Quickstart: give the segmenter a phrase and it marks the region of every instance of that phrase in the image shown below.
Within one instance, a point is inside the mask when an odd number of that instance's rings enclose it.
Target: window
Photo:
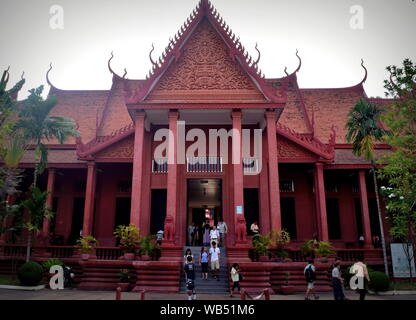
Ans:
[[[257,174],[259,171],[258,163],[258,159],[256,158],[243,158],[242,162],[244,171],[244,174]]]
[[[152,172],[155,173],[167,173],[168,171],[168,163],[167,158],[157,158],[159,159],[152,160]]]
[[[280,183],[280,192],[294,192],[294,181],[290,179],[285,179],[287,180],[281,180]]]

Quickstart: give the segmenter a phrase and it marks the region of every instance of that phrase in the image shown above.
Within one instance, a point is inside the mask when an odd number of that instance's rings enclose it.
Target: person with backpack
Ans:
[[[195,285],[195,265],[193,262],[193,258],[190,254],[188,257],[187,255],[187,262],[184,267],[184,271],[186,275],[186,285],[188,300],[196,300]]]
[[[304,270],[304,273],[307,284],[307,288],[305,296],[305,300],[310,300],[309,295],[313,294],[315,300],[319,300],[319,296],[316,295],[314,287],[314,283],[316,279],[316,270],[314,264],[313,266],[314,260],[310,259]]]

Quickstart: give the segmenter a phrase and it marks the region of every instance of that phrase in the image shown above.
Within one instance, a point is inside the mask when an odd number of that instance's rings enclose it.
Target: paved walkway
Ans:
[[[73,289],[66,289],[62,291],[53,291],[49,289],[45,289],[38,291],[27,291],[0,289],[0,300],[115,300],[115,292],[107,291],[88,291]],[[185,294],[164,294],[148,293],[146,296],[146,300],[186,300]],[[240,297],[236,294],[233,299],[227,295],[221,294],[197,294],[197,300],[230,300],[239,301]],[[367,300],[416,300],[416,294],[414,295],[382,296],[368,295]],[[304,300],[304,294],[295,294],[293,295],[271,295],[271,300]],[[139,293],[126,292],[128,293],[122,293],[122,300],[138,300],[140,295]],[[332,293],[320,293],[320,300],[333,300]],[[354,300],[358,300],[358,295],[354,292],[346,292],[347,298]]]

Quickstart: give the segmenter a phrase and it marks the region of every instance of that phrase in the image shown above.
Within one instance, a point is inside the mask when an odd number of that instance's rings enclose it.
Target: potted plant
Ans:
[[[120,287],[123,292],[125,292],[129,291],[130,287],[130,281],[131,277],[130,272],[128,269],[121,269],[118,274],[119,276],[119,282],[117,283],[117,287]]]
[[[271,238],[267,235],[263,235],[259,234],[253,237],[253,247],[255,252],[259,257],[259,261],[268,261],[269,259],[268,253],[269,249],[269,245],[270,246],[272,242]]]
[[[137,247],[140,240],[140,230],[133,223],[127,226],[123,225],[119,225],[115,230],[114,234],[120,241],[120,245],[122,246],[124,253],[124,259],[129,260],[134,260],[135,256],[135,251]]]
[[[88,236],[84,236],[77,240],[78,249],[81,255],[81,259],[83,260],[87,260],[90,256],[95,254],[95,246],[99,245],[98,244],[98,241],[92,236],[90,235],[86,235]]]
[[[290,237],[289,233],[285,230],[277,230],[279,231],[274,231],[270,232],[270,236],[271,242],[269,246],[272,246],[276,248],[276,255],[280,261],[290,261],[292,260],[288,258],[289,254],[287,250],[286,249],[287,244],[290,243]]]
[[[319,245],[316,251],[316,257],[318,257],[318,261],[322,263],[327,263],[329,262],[329,258],[335,256],[336,253],[333,248],[331,244],[331,243],[324,241],[319,241]]]
[[[285,274],[284,283],[280,288],[280,292],[285,295],[291,294],[294,293],[294,286],[289,285],[290,273],[291,272],[286,272]]]
[[[330,242],[313,240],[308,240],[301,245],[300,248],[302,255],[307,256],[314,258],[319,258],[319,262],[326,263],[329,261],[328,257],[334,256],[336,253],[333,248]]]
[[[148,235],[146,236],[141,238],[140,242],[140,246],[139,253],[142,260],[151,260],[151,255],[152,257],[157,249],[156,239],[156,235]]]

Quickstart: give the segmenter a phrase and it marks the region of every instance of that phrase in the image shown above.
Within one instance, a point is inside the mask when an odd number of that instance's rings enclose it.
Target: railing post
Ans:
[[[269,289],[265,289],[264,292],[265,300],[270,300],[270,294]]]
[[[140,300],[145,300],[145,295],[146,291],[144,290],[143,289],[140,293]]]
[[[241,291],[240,289],[240,296],[241,300],[246,300],[246,294],[243,288]]]
[[[121,300],[121,289],[122,288],[118,287],[116,289],[116,295],[115,299],[117,300]]]

